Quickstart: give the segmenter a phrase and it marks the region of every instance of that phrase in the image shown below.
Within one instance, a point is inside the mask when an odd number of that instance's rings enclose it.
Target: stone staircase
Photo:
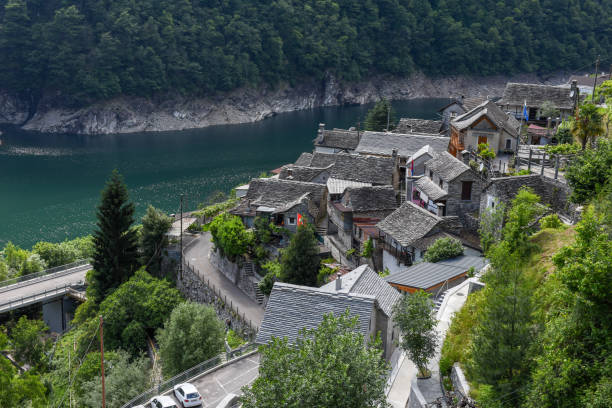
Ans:
[[[322,237],[328,234],[328,219],[326,216],[325,219],[320,222],[315,228],[316,233],[320,236]]]
[[[434,304],[434,308],[436,312],[438,311],[440,307],[443,302],[445,297],[450,289],[448,289],[445,291],[439,296],[435,299]]]
[[[258,304],[263,304],[264,298],[264,294],[260,290],[258,284],[259,283],[255,277],[255,265],[251,262],[247,262],[243,265],[243,269],[245,277],[251,281],[252,288],[255,295],[255,298]]]

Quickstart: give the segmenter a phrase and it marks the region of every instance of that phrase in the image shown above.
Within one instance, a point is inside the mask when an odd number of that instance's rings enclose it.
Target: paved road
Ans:
[[[247,319],[251,320],[253,325],[259,327],[263,319],[264,311],[263,307],[250,298],[214,267],[209,261],[208,255],[213,245],[211,241],[210,232],[205,232],[185,251],[185,258],[197,271],[200,277],[205,280],[207,279],[213,284],[235,305],[239,308],[241,314],[245,313]]]
[[[198,379],[191,382],[199,391],[203,398],[203,408],[214,408],[230,393],[238,395],[242,394],[241,389],[243,386],[248,385],[257,378],[260,358],[259,354],[253,354],[253,355],[243,358]],[[174,398],[174,393],[172,391],[165,394],[170,395]]]
[[[22,283],[13,289],[6,287],[0,295],[0,304],[2,304],[13,301],[33,295],[42,293],[46,291],[52,290],[58,287],[62,287],[66,285],[76,284],[80,282],[84,282],[87,271],[92,267],[88,265],[75,268],[73,273],[64,274],[60,271],[61,276],[49,279],[52,275],[34,279],[26,285]]]

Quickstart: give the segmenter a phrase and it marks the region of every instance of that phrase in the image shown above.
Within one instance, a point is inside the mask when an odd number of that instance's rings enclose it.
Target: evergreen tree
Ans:
[[[129,279],[138,267],[137,236],[136,230],[131,227],[134,221],[134,204],[128,201],[128,192],[122,177],[115,169],[101,194],[101,201],[98,207],[96,229],[94,233],[94,240],[93,271],[88,275],[89,283],[88,294],[97,304],[115,288]]]
[[[311,225],[299,225],[297,231],[291,238],[290,244],[283,252],[281,262],[280,280],[284,282],[301,285],[314,286],[317,282],[317,277],[320,264],[318,242],[315,236],[314,230]]]
[[[389,130],[393,129],[395,120],[395,113],[389,101],[385,99],[381,99],[367,114],[365,121],[365,130],[372,131],[383,131],[387,130],[387,125]]]
[[[151,206],[149,206],[146,213],[142,219],[142,225],[140,241],[142,257],[141,262],[146,268],[149,273],[155,276],[160,276],[161,272],[162,257],[162,253],[168,244],[168,239],[166,234],[172,225],[172,218],[168,216],[162,211]]]

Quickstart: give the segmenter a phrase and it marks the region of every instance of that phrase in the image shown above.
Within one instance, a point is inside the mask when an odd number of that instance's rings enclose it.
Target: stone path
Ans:
[[[244,312],[247,320],[250,320],[253,326],[260,327],[264,312],[264,308],[260,305],[250,298],[214,267],[209,260],[209,254],[212,247],[211,237],[209,232],[205,232],[196,239],[185,251],[185,260],[189,262],[196,270],[201,279],[209,282],[221,291],[222,295],[227,297],[227,302],[232,302],[234,306],[238,306],[241,316]]]

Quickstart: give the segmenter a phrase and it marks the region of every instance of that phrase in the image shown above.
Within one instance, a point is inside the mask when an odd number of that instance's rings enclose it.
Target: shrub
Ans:
[[[361,254],[362,257],[367,258],[371,258],[373,251],[373,243],[371,238],[370,238],[365,242],[363,251]]]
[[[540,221],[540,225],[542,229],[548,228],[557,229],[562,228],[563,224],[560,220],[557,214],[550,214],[550,215],[543,217]]]
[[[274,283],[278,278],[280,273],[281,267],[280,263],[276,261],[269,261],[261,267],[267,272],[264,277],[259,283],[258,286],[260,290],[264,295],[269,296],[273,287]]]
[[[353,256],[355,254],[356,250],[355,248],[352,248],[346,251],[346,256],[349,258]]]
[[[564,144],[552,145],[547,145],[544,149],[546,153],[553,155],[557,155],[557,154],[561,155],[576,154],[580,151],[580,147],[578,144],[570,143],[562,143]]]
[[[463,247],[460,241],[456,239],[448,237],[449,238],[441,238],[435,241],[427,250],[423,259],[428,262],[437,262],[441,260],[452,258],[463,254]]]
[[[226,213],[222,213],[216,217],[211,223],[210,228],[213,243],[221,252],[225,256],[230,260],[235,261],[241,255],[245,254],[253,241],[253,237],[252,233],[246,230],[239,217]]]
[[[234,330],[230,329],[227,333],[226,338],[227,343],[230,348],[234,349],[247,342],[245,340],[237,334]]]
[[[317,280],[318,285],[323,285],[327,283],[328,281],[328,277],[337,272],[338,268],[332,268],[322,263],[318,273]]]

